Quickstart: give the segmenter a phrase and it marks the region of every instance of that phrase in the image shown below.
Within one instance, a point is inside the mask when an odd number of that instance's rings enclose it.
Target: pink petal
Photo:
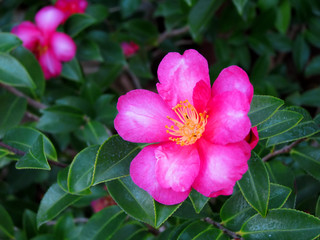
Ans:
[[[155,150],[160,146],[156,144],[154,145],[150,145],[146,147],[135,157],[131,163],[130,168],[130,174],[133,181],[136,184],[141,188],[148,192],[155,200],[163,204],[170,205],[177,204],[185,200],[189,196],[190,191],[180,192],[176,192],[170,188],[163,188],[158,182],[156,176],[156,162],[157,160],[155,156]]]
[[[125,56],[128,57],[129,57],[135,54],[139,49],[139,45],[138,45],[135,43],[131,41],[131,42],[127,43],[129,42],[123,42],[121,43],[121,47]]]
[[[145,90],[133,90],[124,95],[119,98],[117,106],[118,112],[119,112],[114,122],[115,128],[120,136],[125,140],[133,142],[150,143],[167,141],[170,136],[166,131],[166,125],[170,126],[174,124],[166,116],[174,117],[175,114],[162,99],[158,94]]]
[[[46,79],[48,79],[54,77],[59,76],[62,70],[62,66],[60,62],[52,52],[53,51],[49,50],[41,55],[40,54],[39,61],[40,65],[44,73]]]
[[[197,109],[198,113],[204,112],[209,101],[211,96],[211,90],[209,86],[203,81],[202,80],[198,82],[197,83],[193,92],[193,99],[194,107]]]
[[[52,6],[47,6],[38,11],[35,17],[35,20],[36,24],[42,32],[46,35],[53,33],[56,29],[62,22],[64,18],[64,16],[63,12]]]
[[[222,93],[228,91],[232,91],[237,90],[245,94],[247,97],[250,103],[252,99],[253,95],[253,87],[249,80],[248,76],[244,70],[237,66],[231,66],[222,70],[218,77],[215,81],[212,87],[212,95],[214,96]]]
[[[254,149],[257,144],[258,144],[259,138],[257,128],[257,126],[252,128],[251,129],[249,133],[245,139],[245,141],[249,143],[252,150],[253,149]]]
[[[72,38],[66,34],[58,32],[56,32],[52,35],[51,40],[51,48],[54,53],[58,59],[58,60],[63,61],[69,61],[75,56],[76,52],[76,46]]]
[[[161,187],[166,188],[170,188],[177,192],[183,192],[187,191],[189,192],[195,178],[198,175],[200,164],[198,152],[195,145],[183,146],[183,147],[177,144],[172,142],[168,142],[160,145],[155,151],[155,157],[157,160],[155,169],[156,173],[157,180]]]
[[[170,107],[174,107],[176,105],[181,101],[188,100],[193,106],[193,92],[196,85],[199,81],[203,80],[206,85],[210,86],[209,72],[208,68],[208,64],[205,58],[195,50],[191,49],[186,51],[185,51],[183,55],[175,52],[168,53],[163,59],[160,64],[158,70],[158,76],[160,83],[157,84],[157,88],[160,95],[169,105]]]
[[[20,24],[16,26],[12,29],[12,33],[13,33],[19,37],[23,42],[23,46],[28,49],[32,51],[33,51],[37,44],[41,36],[41,33],[37,27],[33,23],[28,21],[25,21]]]
[[[251,149],[248,143],[244,141],[226,145],[216,145],[202,139],[199,142],[198,148],[201,164],[199,173],[193,184],[193,188],[202,194],[208,197],[215,197],[219,195],[227,195],[232,194],[233,188],[236,183],[248,169],[247,161],[249,161]]]
[[[216,96],[209,102],[208,107],[208,113],[209,117],[203,136],[208,140],[216,144],[224,144],[236,142],[243,140],[249,132],[251,127],[251,123],[249,118],[247,114],[248,114],[250,107],[249,103],[246,96],[242,93],[236,90],[230,92],[224,92]]]
[[[88,4],[86,0],[57,0],[56,4],[55,2],[55,7],[62,11],[64,13],[65,19],[63,20],[65,20],[71,15],[77,13],[84,13],[86,9]]]

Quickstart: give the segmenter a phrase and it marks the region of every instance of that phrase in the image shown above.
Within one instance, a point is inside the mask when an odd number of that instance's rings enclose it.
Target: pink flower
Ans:
[[[55,4],[55,7],[64,13],[64,17],[63,22],[70,16],[73,14],[78,13],[84,13],[86,9],[88,4],[86,0],[57,0]]]
[[[135,54],[139,49],[139,45],[138,45],[132,41],[131,42],[127,43],[129,42],[122,42],[121,45],[123,52],[126,57],[129,57]]]
[[[25,47],[34,53],[40,64],[44,73],[46,79],[58,76],[62,70],[62,66],[61,62],[70,61],[75,56],[76,50],[76,46],[72,38],[65,34],[60,32],[56,32],[56,29],[62,21],[64,16],[62,12],[54,7],[50,6],[41,9],[35,16],[35,24],[26,20],[12,29],[12,33],[16,34],[23,42],[23,46]]]
[[[248,115],[253,94],[253,88],[246,73],[240,68],[236,66],[230,66],[222,71],[211,88],[210,83],[208,65],[206,59],[193,49],[185,51],[183,55],[173,52],[166,55],[159,65],[158,72],[159,83],[157,85],[158,94],[145,90],[134,90],[119,98],[117,108],[119,112],[115,120],[115,127],[121,137],[128,141],[142,143],[157,143],[146,147],[132,160],[130,168],[130,174],[133,182],[146,191],[158,202],[168,205],[180,203],[187,198],[192,188],[208,197],[213,197],[232,194],[234,185],[248,169],[247,162],[251,154],[251,148],[245,139],[252,127]]]
[[[254,149],[258,143],[259,139],[257,128],[258,127],[255,127],[251,128],[251,129],[249,133],[245,139],[250,145],[251,149]]]
[[[114,201],[110,195],[103,197],[98,199],[91,202],[91,206],[93,210],[95,213],[98,212],[103,209],[109,206],[116,205],[115,201]]]

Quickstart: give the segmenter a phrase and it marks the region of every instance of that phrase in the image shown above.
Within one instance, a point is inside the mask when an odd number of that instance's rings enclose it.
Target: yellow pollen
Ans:
[[[174,119],[168,116],[166,117],[175,124],[170,127],[166,126],[167,129],[166,132],[177,137],[170,137],[169,140],[173,141],[182,146],[192,144],[196,142],[202,135],[205,129],[207,122],[208,115],[205,110],[203,113],[198,113],[194,106],[190,104],[188,100],[184,100],[186,101],[182,101],[174,107],[172,108],[177,115],[179,120]]]

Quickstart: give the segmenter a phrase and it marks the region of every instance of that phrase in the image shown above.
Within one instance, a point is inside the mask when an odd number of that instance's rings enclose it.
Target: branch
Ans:
[[[158,40],[158,44],[162,43],[162,42],[168,38],[180,35],[185,33],[189,31],[189,26],[186,26],[182,28],[176,29],[162,33],[159,37]]]
[[[13,153],[17,155],[24,156],[25,154],[26,153],[18,149],[12,147],[0,141],[0,146],[7,149]],[[67,167],[68,165],[48,159],[49,160],[47,160],[50,165],[53,165],[63,168]]]
[[[244,240],[243,239],[243,238],[230,230],[226,228],[221,224],[212,220],[212,219],[208,217],[203,220],[209,223],[210,224],[211,224],[221,230],[226,234],[233,238],[234,239]]]
[[[302,139],[300,139],[292,143],[291,144],[284,147],[283,148],[268,154],[264,157],[263,156],[262,161],[267,161],[271,158],[273,158],[273,157],[281,154],[290,152],[290,151],[293,147],[297,145],[303,141],[307,139],[304,138]]]
[[[31,98],[27,96],[23,93],[11,86],[6,85],[4,84],[0,84],[3,88],[17,96],[25,98],[30,106],[31,106],[38,109],[42,109],[47,108],[47,106],[39,102],[34,100]]]
[[[142,87],[139,80],[134,73],[130,70],[128,66],[126,66],[125,65],[124,70],[130,77],[132,79],[133,83],[137,89],[142,89]]]

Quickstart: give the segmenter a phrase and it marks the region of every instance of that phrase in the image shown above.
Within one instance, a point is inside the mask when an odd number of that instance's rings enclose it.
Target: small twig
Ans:
[[[77,218],[73,219],[73,221],[75,224],[80,223],[86,223],[88,222],[88,218]],[[50,226],[58,224],[57,223],[57,221],[49,221],[45,223],[47,224],[46,225]]]
[[[24,156],[25,154],[26,153],[18,149],[12,147],[0,141],[0,146],[5,148],[12,152],[13,153],[17,155]],[[51,165],[53,165],[63,168],[67,167],[69,165],[63,164],[65,163],[58,162],[48,159],[48,163]]]
[[[185,33],[189,31],[189,26],[185,26],[185,27],[177,29],[172,30],[167,32],[162,33],[158,38],[158,44],[162,43],[162,42],[168,38],[180,35]]]
[[[230,230],[226,228],[221,224],[212,220],[212,219],[208,217],[203,220],[211,224],[221,230],[226,234],[235,239],[243,240],[243,238]]]
[[[17,96],[25,98],[30,106],[31,106],[38,109],[42,109],[47,108],[47,106],[39,102],[34,100],[26,95],[15,88],[14,87],[3,84],[0,84],[0,86]]]
[[[286,153],[290,152],[291,149],[298,144],[307,139],[304,138],[302,139],[300,139],[292,143],[291,144],[284,147],[283,148],[268,154],[264,157],[263,156],[262,161],[264,161],[264,162],[269,160],[269,159],[274,157],[275,156]]]
[[[134,73],[130,70],[128,66],[125,66],[124,69],[124,71],[128,74],[131,79],[132,79],[133,83],[137,89],[142,89],[142,87],[139,80]]]

